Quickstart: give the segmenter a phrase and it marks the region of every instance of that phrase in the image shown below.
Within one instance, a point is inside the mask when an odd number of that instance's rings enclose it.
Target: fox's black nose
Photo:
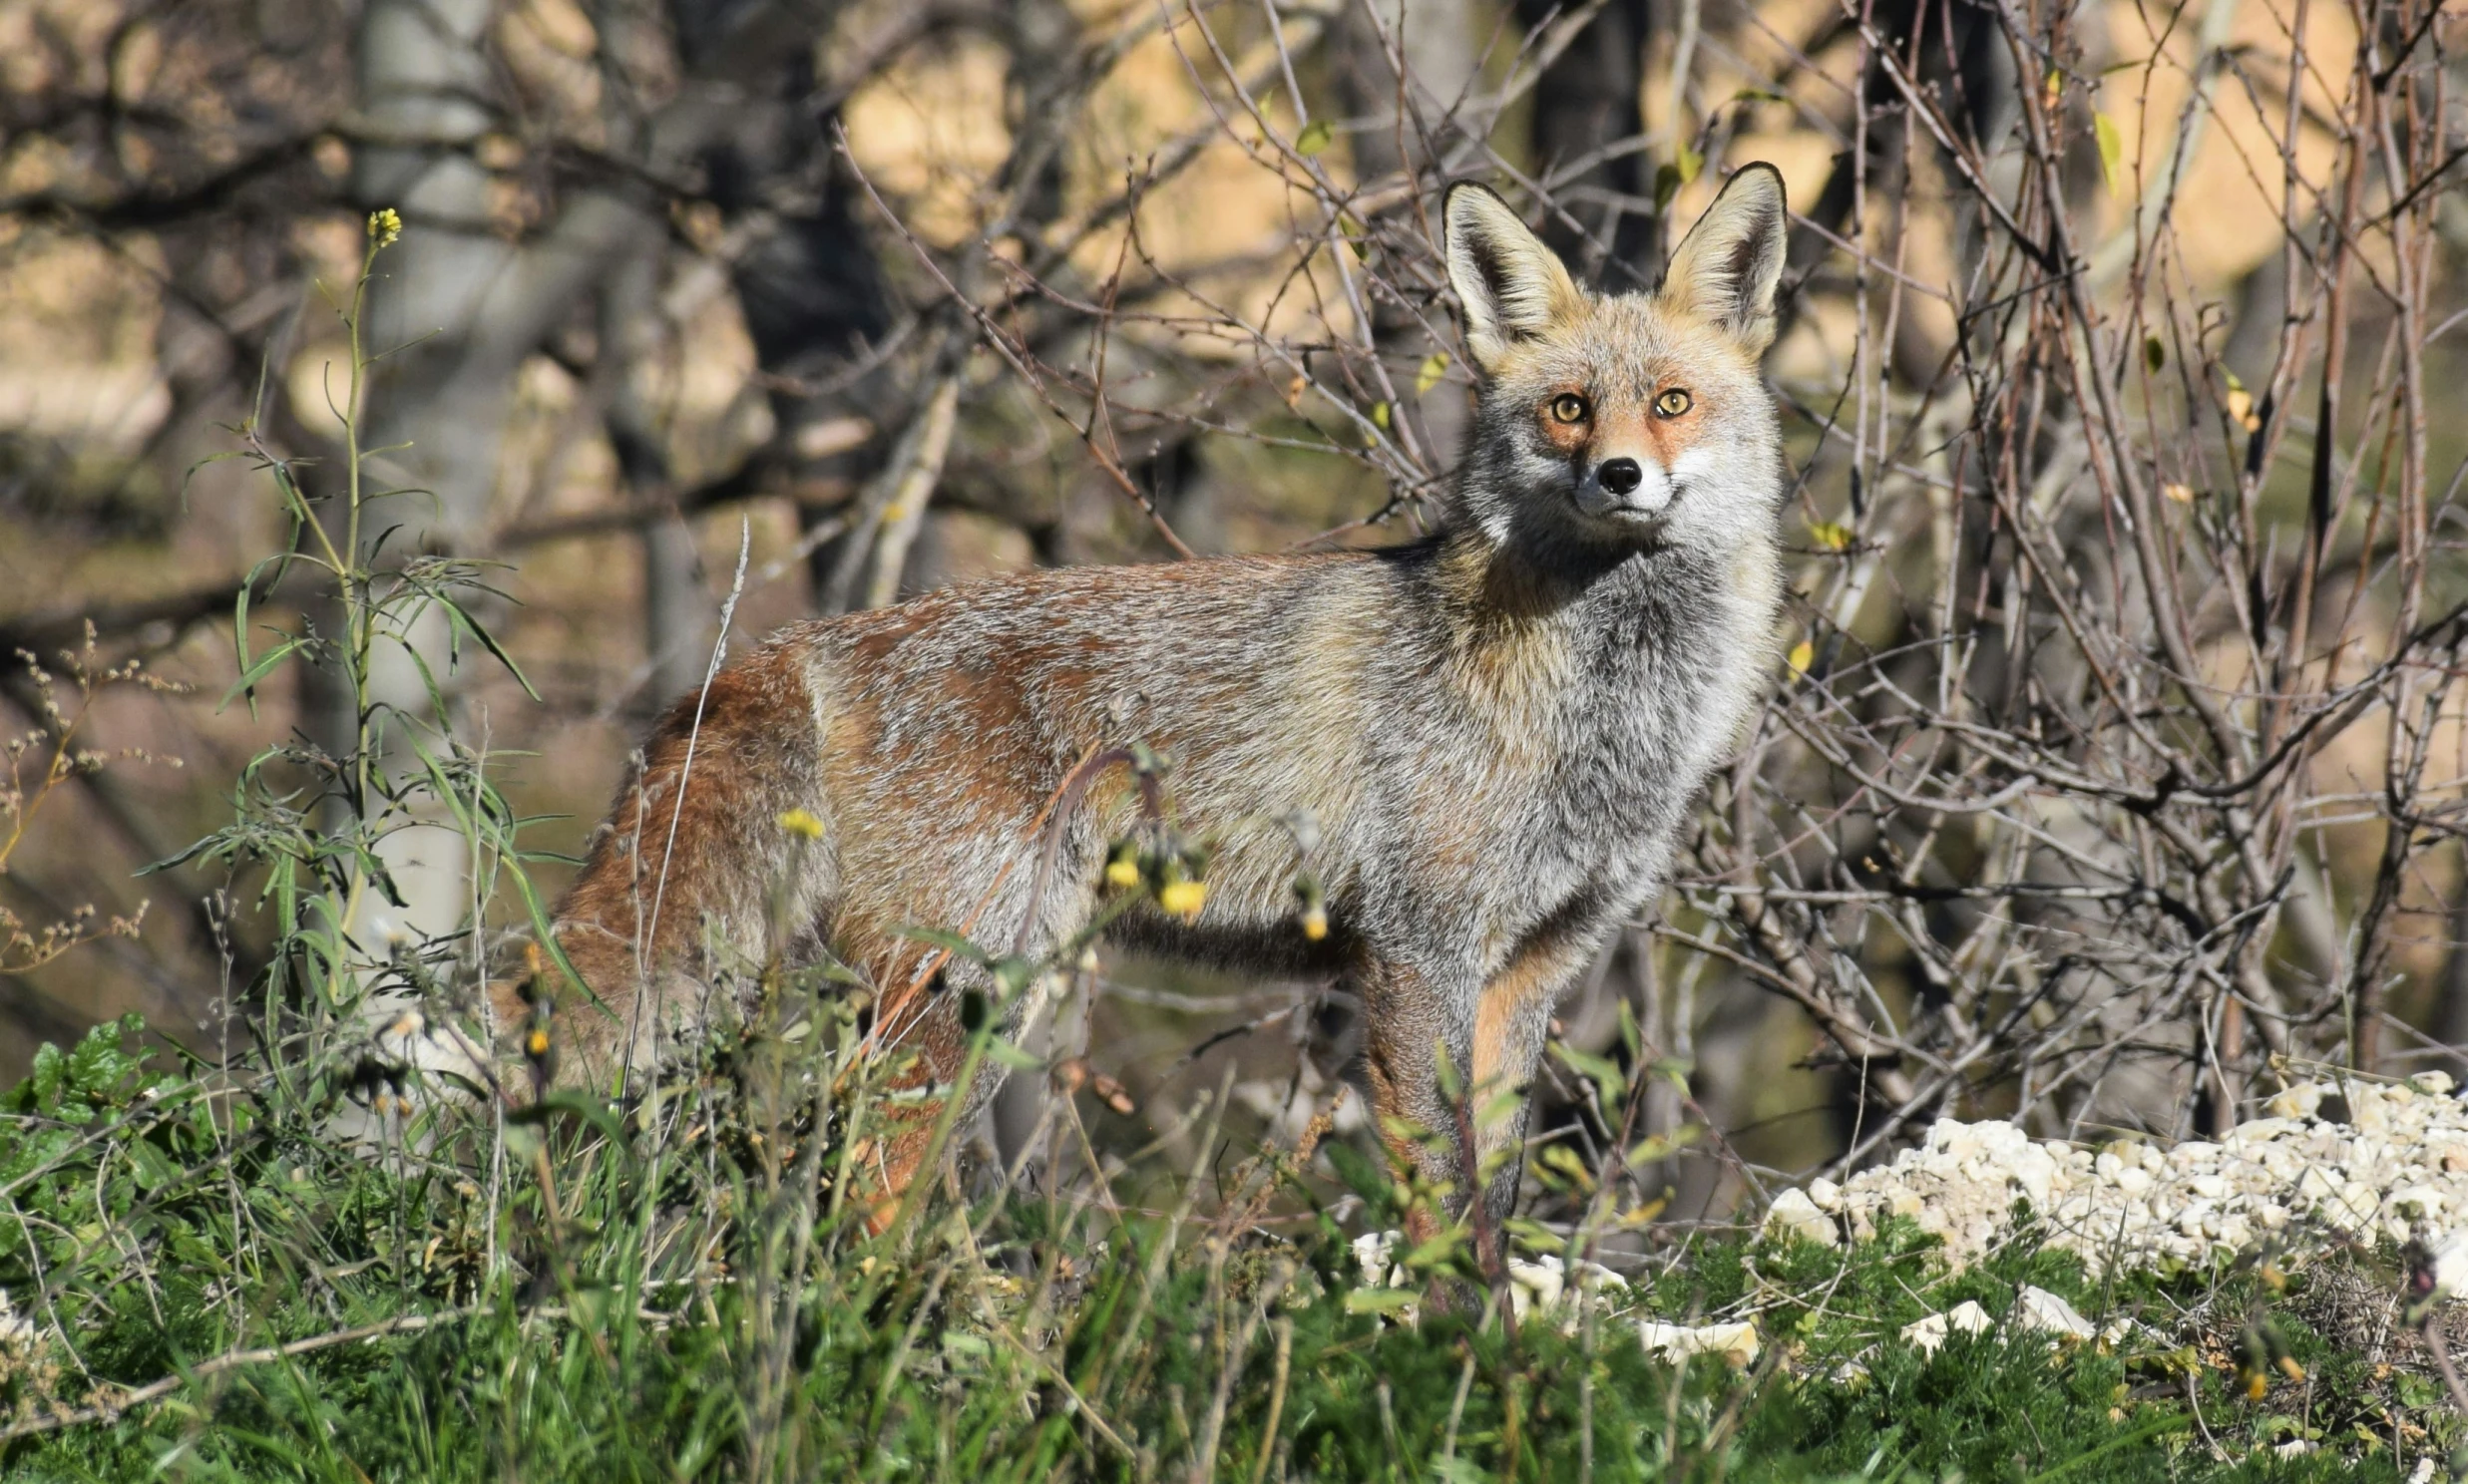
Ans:
[[[1614,496],[1625,497],[1639,488],[1643,482],[1643,470],[1635,459],[1622,457],[1610,460],[1599,466],[1598,477],[1603,488]]]

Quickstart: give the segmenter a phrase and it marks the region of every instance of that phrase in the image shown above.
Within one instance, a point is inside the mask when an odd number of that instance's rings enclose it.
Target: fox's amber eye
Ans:
[[[1691,409],[1693,402],[1691,394],[1684,389],[1672,388],[1661,393],[1654,403],[1654,410],[1659,417],[1671,419],[1684,415]]]
[[[1583,397],[1573,393],[1562,393],[1553,399],[1550,405],[1551,416],[1558,422],[1564,424],[1574,424],[1583,422],[1591,410]]]

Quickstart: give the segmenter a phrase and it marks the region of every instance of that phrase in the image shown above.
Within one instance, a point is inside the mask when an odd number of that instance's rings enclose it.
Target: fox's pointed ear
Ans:
[[[1477,184],[1459,183],[1449,188],[1443,202],[1445,253],[1450,282],[1464,309],[1467,349],[1479,370],[1494,372],[1516,341],[1536,336],[1582,309],[1583,297],[1556,254],[1535,236],[1497,194]]]
[[[1672,256],[1662,292],[1665,302],[1724,327],[1753,354],[1761,354],[1774,340],[1777,328],[1776,295],[1785,262],[1788,210],[1783,179],[1773,166],[1759,162],[1745,167],[1733,176]]]

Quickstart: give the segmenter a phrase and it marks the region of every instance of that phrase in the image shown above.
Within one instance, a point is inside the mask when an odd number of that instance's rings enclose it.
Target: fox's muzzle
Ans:
[[[1653,461],[1624,456],[1599,461],[1579,481],[1575,500],[1583,514],[1595,517],[1651,519],[1661,516],[1670,505],[1677,491],[1667,472]]]

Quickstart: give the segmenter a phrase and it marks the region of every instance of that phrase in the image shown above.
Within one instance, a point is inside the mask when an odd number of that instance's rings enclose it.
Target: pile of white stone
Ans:
[[[1947,1263],[1959,1269],[2015,1233],[2017,1205],[2026,1206],[2040,1240],[2080,1253],[2094,1271],[2200,1262],[2249,1250],[2269,1237],[2295,1248],[2333,1238],[2400,1242],[2468,1224],[2468,1106],[2452,1095],[2451,1078],[2431,1071],[2401,1083],[2346,1079],[2292,1085],[2267,1101],[2265,1117],[2242,1124],[2217,1142],[2187,1141],[2168,1147],[2128,1138],[2095,1148],[2029,1137],[2010,1123],[1939,1121],[1921,1146],[1840,1184],[1820,1179],[1775,1200],[1766,1230],[1829,1244],[1870,1236],[1887,1217],[1904,1217],[1943,1241]]]

